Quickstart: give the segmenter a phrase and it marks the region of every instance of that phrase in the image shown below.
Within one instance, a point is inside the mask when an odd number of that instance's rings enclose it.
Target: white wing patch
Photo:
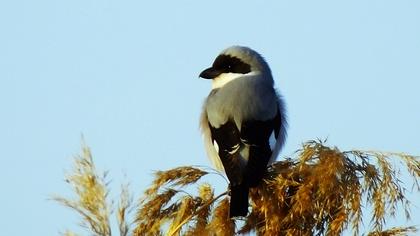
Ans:
[[[215,139],[213,142],[213,145],[217,153],[219,152],[219,147],[217,142],[216,141]]]
[[[239,150],[240,146],[239,144],[238,144],[234,146],[232,151],[227,152],[230,154],[233,154],[237,152]],[[215,141],[217,140],[213,140],[213,145],[217,153],[219,153],[219,146],[217,142]]]
[[[233,154],[237,152],[239,150],[240,146],[239,144],[238,144],[234,146],[232,151],[229,152],[229,154]]]
[[[275,132],[273,129],[273,132],[272,132],[270,137],[269,140],[270,149],[273,151],[275,147],[277,140],[275,137]]]

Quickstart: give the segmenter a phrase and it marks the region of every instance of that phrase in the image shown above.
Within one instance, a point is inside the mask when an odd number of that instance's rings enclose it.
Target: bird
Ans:
[[[241,217],[246,217],[248,213],[249,201],[249,189],[259,186],[270,164],[275,161],[285,142],[287,125],[285,104],[282,96],[274,87],[274,82],[269,65],[259,53],[248,47],[242,46],[231,46],[222,51],[213,62],[212,66],[204,70],[199,74],[200,78],[212,80],[211,90],[204,102],[200,119],[200,126],[207,154],[215,168],[225,173],[228,179],[230,200],[229,214],[230,218]]]

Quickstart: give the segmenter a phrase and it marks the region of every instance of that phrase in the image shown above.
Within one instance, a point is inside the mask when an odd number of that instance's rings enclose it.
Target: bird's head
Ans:
[[[206,79],[213,79],[213,89],[222,87],[226,84],[236,79],[245,78],[249,76],[262,75],[256,77],[259,78],[264,79],[272,81],[271,73],[270,69],[268,65],[262,56],[258,53],[250,48],[241,46],[232,46],[222,51],[216,58],[213,63],[211,67],[206,69],[200,73],[199,77]]]

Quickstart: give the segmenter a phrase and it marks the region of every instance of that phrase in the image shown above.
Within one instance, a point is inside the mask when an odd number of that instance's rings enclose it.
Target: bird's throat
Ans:
[[[212,84],[212,89],[222,88],[224,86],[234,80],[242,76],[243,76],[243,74],[235,73],[224,73],[222,74],[221,74],[217,77],[213,79]]]

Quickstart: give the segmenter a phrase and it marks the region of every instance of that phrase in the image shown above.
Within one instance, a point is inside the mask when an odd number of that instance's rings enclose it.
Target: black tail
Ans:
[[[243,216],[245,217],[248,213],[248,200],[249,188],[247,184],[242,183],[242,184],[231,186],[230,191],[231,191],[230,196],[230,218],[239,216]]]

